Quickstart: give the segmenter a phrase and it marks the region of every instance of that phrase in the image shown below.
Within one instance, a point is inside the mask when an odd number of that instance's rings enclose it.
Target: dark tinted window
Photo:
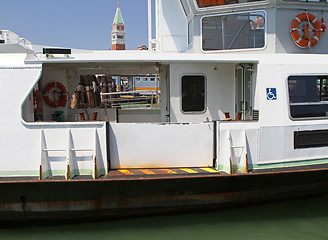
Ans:
[[[289,96],[290,104],[290,110],[292,118],[317,117],[324,117],[328,116],[328,93],[327,89],[328,85],[328,76],[290,76],[288,79]]]
[[[201,75],[196,75],[198,76],[183,76],[181,81],[182,87],[182,111],[187,112],[205,111],[205,77]]]

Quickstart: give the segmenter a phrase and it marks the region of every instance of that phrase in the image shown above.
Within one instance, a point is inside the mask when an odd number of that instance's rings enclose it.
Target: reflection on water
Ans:
[[[328,227],[328,196],[314,198],[288,201],[220,211],[170,216],[148,217],[113,221],[76,224],[71,224],[47,226],[34,226],[14,228],[0,228],[0,239],[22,239],[27,240],[31,239],[35,240],[70,239],[87,240],[104,239],[126,239],[130,240],[161,239],[169,240],[178,239],[248,239],[273,239],[277,240],[288,239],[328,239],[327,229]]]

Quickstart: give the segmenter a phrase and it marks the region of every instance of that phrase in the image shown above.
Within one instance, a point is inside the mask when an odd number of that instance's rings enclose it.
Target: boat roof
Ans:
[[[55,57],[57,56],[48,57],[44,54],[28,54],[24,61],[31,64],[56,63],[83,63],[120,62],[124,63],[133,62],[162,63],[183,62],[187,63],[188,62],[228,63],[270,63],[275,64],[279,63],[290,64],[304,64],[304,59],[307,59],[307,62],[312,64],[314,63],[318,64],[327,61],[328,56],[320,54],[311,54],[313,55],[305,54],[260,54],[256,53],[252,54],[248,53],[247,54],[238,52],[234,53],[207,54],[199,53],[184,53],[172,52],[168,53],[148,51],[140,51],[133,50],[129,51],[92,51],[88,53],[82,53],[72,54],[66,57]]]

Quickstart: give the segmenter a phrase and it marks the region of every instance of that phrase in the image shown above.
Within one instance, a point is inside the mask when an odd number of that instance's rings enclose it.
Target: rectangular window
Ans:
[[[218,6],[228,5],[235,4],[240,4],[254,2],[264,2],[264,0],[197,0],[197,4],[199,8],[213,7]]]
[[[205,109],[205,77],[202,75],[184,75],[186,76],[182,76],[181,80],[182,92],[182,111],[185,112],[203,112]]]
[[[265,12],[251,12],[247,13],[242,13],[226,15],[219,15],[202,18],[202,49],[206,51],[224,50],[237,49],[263,48],[265,45]]]
[[[290,109],[291,117],[296,118],[326,117],[328,116],[328,90],[327,92],[328,84],[328,76],[290,76],[288,79],[288,84],[290,105]]]
[[[294,149],[307,148],[321,147],[325,147],[328,146],[328,130],[324,129],[326,130],[321,130],[301,131],[295,131],[294,134]]]

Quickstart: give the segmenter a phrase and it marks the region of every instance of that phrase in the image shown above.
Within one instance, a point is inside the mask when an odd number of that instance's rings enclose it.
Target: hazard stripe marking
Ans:
[[[169,174],[176,174],[178,173],[169,169],[160,169],[160,170],[165,172]]]
[[[120,172],[126,175],[135,175],[133,173],[128,170],[117,170]]]
[[[220,172],[216,170],[211,168],[199,168],[202,170],[212,173],[218,173]]]
[[[147,169],[138,169],[141,171],[146,174],[156,174],[156,173]]]
[[[199,173],[197,171],[187,168],[180,168],[180,170],[190,173]]]

